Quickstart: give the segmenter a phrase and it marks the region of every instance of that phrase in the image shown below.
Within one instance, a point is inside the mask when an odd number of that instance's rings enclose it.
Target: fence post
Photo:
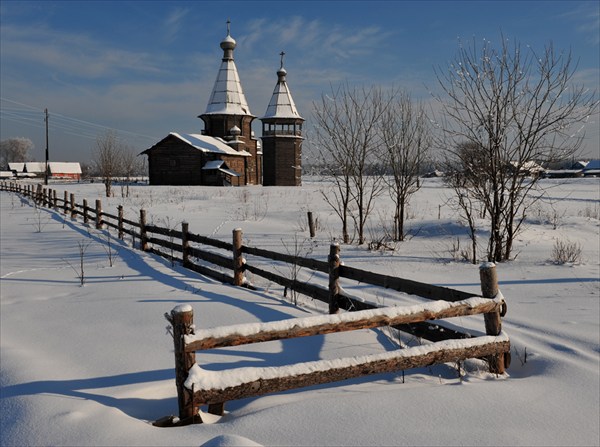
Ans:
[[[122,240],[124,236],[123,221],[123,206],[119,204],[118,209],[118,238]]]
[[[146,229],[146,211],[140,208],[140,247],[142,251],[147,251],[148,247],[148,241]]]
[[[36,196],[35,201],[37,205],[40,205],[41,203],[42,185],[38,183],[36,191]]]
[[[41,191],[41,195],[40,200],[41,198],[41,204],[43,207],[47,207],[47,188],[43,187],[42,187]]]
[[[241,286],[244,282],[243,262],[242,249],[242,230],[239,228],[233,230],[233,262],[234,284],[236,286]]]
[[[103,228],[102,209],[101,199],[96,199],[95,203],[96,223],[96,229],[101,229]]]
[[[70,208],[71,220],[75,220],[77,215],[75,205],[75,195],[76,194],[72,193],[70,195]]]
[[[496,268],[495,264],[491,262],[487,262],[480,265],[480,276],[482,296],[486,298],[495,298],[499,291]],[[499,335],[502,327],[501,321],[500,310],[484,314],[485,326],[487,335]],[[489,367],[491,373],[503,374],[505,371],[505,358],[504,353],[492,355],[488,357]]]
[[[188,376],[189,369],[196,363],[195,352],[185,352],[185,347],[184,336],[193,334],[193,308],[189,305],[179,305],[172,309],[170,315],[165,313],[165,316],[172,326],[173,330],[177,395],[178,395],[179,417],[182,422],[187,423],[201,423],[202,421],[198,413],[199,406],[194,403],[194,395],[193,391],[186,388],[184,384]]]
[[[188,234],[189,226],[188,222],[182,222],[182,263],[184,267],[189,266],[189,245]]]
[[[68,195],[67,191],[64,191],[63,206],[63,211],[65,215],[68,213]]]
[[[313,215],[311,211],[308,211],[307,214],[309,229],[309,233],[311,238],[314,238],[315,236],[315,226],[313,218]]]
[[[84,224],[87,224],[89,221],[88,207],[88,203],[87,199],[83,199],[83,204],[82,202],[83,210],[83,220]]]
[[[53,206],[56,211],[58,211],[58,204],[57,193],[55,189],[51,192],[53,192]]]
[[[328,257],[329,269],[329,314],[335,314],[339,312],[339,305],[338,301],[339,293],[339,277],[340,255],[340,246],[338,243],[330,244],[330,252]]]

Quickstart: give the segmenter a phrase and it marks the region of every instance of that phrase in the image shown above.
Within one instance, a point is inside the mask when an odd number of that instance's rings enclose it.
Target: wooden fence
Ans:
[[[381,306],[344,295],[340,286],[340,278],[389,289],[435,301],[443,301],[456,304],[457,309],[474,299],[483,299],[475,294],[358,269],[341,264],[340,245],[332,243],[327,261],[322,261],[250,247],[243,244],[241,229],[234,229],[231,243],[191,233],[188,224],[183,221],[180,231],[148,224],[145,210],[140,210],[136,220],[125,219],[122,205],[118,207],[116,215],[105,212],[99,199],[92,208],[85,199],[77,205],[74,194],[65,191],[62,200],[55,190],[45,188],[41,185],[23,185],[12,182],[1,182],[0,189],[14,192],[31,198],[38,205],[61,211],[72,219],[82,217],[84,223],[93,223],[97,229],[109,227],[117,230],[119,239],[128,234],[138,241],[140,250],[151,252],[174,261],[180,261],[184,267],[226,283],[253,288],[245,279],[245,272],[250,272],[280,285],[328,304],[330,314],[335,315],[342,309],[353,313],[374,311]],[[507,338],[494,338],[501,334],[501,318],[506,312],[506,302],[496,299],[499,295],[495,266],[485,263],[480,269],[482,296],[492,303],[489,308],[478,306],[478,312],[460,314],[484,313],[486,335],[495,339],[471,350],[469,339],[480,338],[428,320],[446,318],[430,312],[419,318],[379,319],[376,324],[364,323],[368,327],[387,325],[435,343],[451,340],[455,345],[460,339],[464,345],[460,354],[452,351],[452,359],[485,356],[491,372],[502,374],[510,362],[509,342]],[[203,397],[211,394],[204,390],[202,396],[195,392],[191,398],[183,385],[190,367],[193,349],[206,349],[205,345],[191,344],[191,349],[181,340],[192,333],[185,323],[179,323],[179,312],[172,312],[170,318],[179,336],[175,337],[176,356],[177,370],[178,393],[180,397],[180,419],[189,421],[199,403],[208,403],[211,412],[217,412],[223,402],[235,397],[223,393],[221,398]],[[302,281],[269,271],[246,259],[244,255],[276,261],[326,274],[328,278],[327,286]],[[227,256],[198,247],[207,246],[231,253]],[[404,369],[407,360],[402,354],[402,362],[389,361],[396,365],[395,369]],[[300,387],[301,379],[289,379],[290,388]],[[444,362],[446,357],[435,354],[435,363]],[[415,365],[432,364],[425,358],[416,361]],[[364,373],[372,368],[366,364],[357,369]],[[233,271],[231,275],[213,267],[213,265]],[[343,377],[347,372],[334,373],[331,377]],[[261,389],[283,389],[269,385]],[[182,321],[192,317],[185,312],[180,312],[185,315]],[[324,329],[320,328],[317,332],[293,336],[313,335]],[[182,399],[186,400],[188,406],[182,407]],[[196,406],[190,410],[189,402]],[[248,385],[252,390],[257,385]]]
[[[199,410],[201,405],[208,405],[208,413],[223,415],[225,401],[262,395],[286,390],[349,379],[372,374],[397,371],[447,362],[456,362],[469,358],[487,358],[491,365],[510,350],[510,341],[507,335],[498,330],[498,334],[462,339],[440,341],[416,347],[397,350],[380,354],[308,362],[276,367],[258,368],[244,368],[243,378],[235,369],[217,372],[205,371],[196,362],[195,351],[301,337],[388,326],[395,326],[461,316],[483,314],[488,329],[488,315],[499,315],[504,302],[500,294],[495,298],[474,297],[459,301],[427,303],[421,306],[399,307],[390,307],[285,320],[275,322],[204,329],[195,329],[193,318],[193,308],[189,305],[179,305],[165,316],[173,328],[179,417],[168,416],[155,422],[157,426],[177,426],[203,422]],[[483,281],[495,281],[495,265],[489,264],[481,267]],[[495,286],[482,284],[482,288]]]

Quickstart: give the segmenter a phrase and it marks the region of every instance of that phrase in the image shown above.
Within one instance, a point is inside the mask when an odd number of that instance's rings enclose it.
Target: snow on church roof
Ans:
[[[227,35],[221,44],[224,54],[222,61],[206,110],[205,114],[247,115],[251,115],[251,113],[243,91],[235,63],[233,59],[233,51],[236,45],[235,41],[229,34],[229,29]]]
[[[179,134],[172,131],[170,134],[189,144],[195,148],[204,152],[216,153],[229,155],[246,156],[252,155],[246,151],[237,151],[231,147],[223,140],[219,138],[200,134]]]
[[[278,75],[278,80],[265,114],[261,119],[268,118],[286,118],[303,119],[298,112],[287,84],[286,77],[287,72],[283,67],[283,55],[286,54],[282,52],[281,66],[277,73]]]

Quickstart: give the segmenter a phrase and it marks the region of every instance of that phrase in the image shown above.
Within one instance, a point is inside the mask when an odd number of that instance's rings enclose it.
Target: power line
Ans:
[[[156,141],[156,137],[107,126],[56,113],[52,113],[53,120],[50,123],[50,128],[58,130],[68,134],[85,138],[97,139],[97,133],[93,133],[95,129],[110,130],[115,131],[120,134],[128,135],[132,137],[146,139]],[[42,123],[45,111],[43,109],[6,98],[0,96],[0,100],[29,109],[25,110],[12,107],[4,107],[0,108],[0,113],[6,119],[28,125],[33,125],[36,127],[44,127]],[[39,113],[39,118],[35,118]]]

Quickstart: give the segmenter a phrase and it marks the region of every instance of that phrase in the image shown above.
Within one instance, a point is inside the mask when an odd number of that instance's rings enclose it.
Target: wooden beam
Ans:
[[[251,272],[268,280],[274,282],[287,288],[303,294],[321,301],[327,302],[329,294],[328,290],[322,287],[302,281],[294,280],[272,272],[254,266],[250,264],[245,264],[244,267],[245,271]]]
[[[314,259],[301,257],[292,255],[274,252],[259,248],[242,245],[242,252],[251,255],[265,258],[297,265],[303,267],[328,274],[328,263]]]
[[[261,323],[259,329],[249,334],[244,334],[249,325],[237,325],[219,328],[220,336],[212,336],[211,329],[197,330],[196,335],[186,336],[186,352],[269,341],[324,334],[385,326],[393,326],[422,321],[486,313],[500,308],[501,304],[499,301],[478,298],[454,303],[429,303],[423,306],[418,306],[416,310],[404,313],[401,307],[384,308],[375,310],[294,319],[268,323]]]
[[[401,292],[418,296],[432,300],[459,301],[470,297],[477,296],[474,294],[439,286],[432,285],[411,280],[370,272],[347,266],[341,265],[339,268],[339,276],[345,278],[354,280],[360,282],[391,289]]]
[[[384,357],[378,356],[370,356],[360,363],[348,365],[342,361],[342,366],[325,369],[318,368],[318,364],[327,361],[313,362],[293,365],[294,368],[312,364],[311,372],[292,375],[284,375],[290,368],[285,366],[270,368],[270,372],[275,372],[274,377],[249,381],[241,384],[220,389],[202,389],[195,392],[193,401],[198,404],[217,404],[222,402],[315,385],[334,382],[362,376],[403,370],[448,362],[452,362],[469,358],[477,358],[509,351],[511,342],[505,337],[486,337],[490,342],[482,344],[468,344],[458,347],[446,347],[446,342],[440,342],[441,348],[436,349],[437,342],[432,345],[433,349],[424,349],[420,347],[396,350],[394,355]],[[281,370],[284,374],[278,377],[277,372]]]

